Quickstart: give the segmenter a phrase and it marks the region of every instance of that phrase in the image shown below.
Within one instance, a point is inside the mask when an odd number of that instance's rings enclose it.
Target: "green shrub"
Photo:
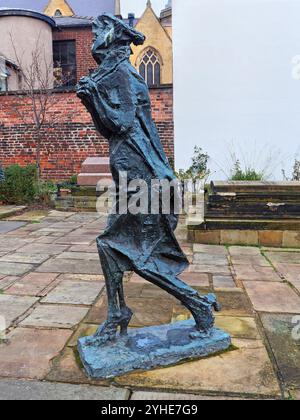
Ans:
[[[264,174],[257,171],[251,167],[245,167],[243,170],[242,168],[239,160],[236,160],[232,173],[230,180],[233,181],[260,181],[264,180]]]
[[[35,165],[29,165],[25,167],[21,167],[18,165],[11,165],[5,169],[5,181],[0,183],[0,201],[1,201],[7,204],[26,204],[31,202],[34,200],[36,192],[35,184],[36,180],[37,170]]]

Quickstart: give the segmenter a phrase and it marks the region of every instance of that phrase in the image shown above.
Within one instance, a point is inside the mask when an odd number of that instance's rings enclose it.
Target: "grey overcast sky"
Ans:
[[[136,14],[135,15],[139,17],[142,14],[146,7],[147,0],[121,0],[121,4],[122,12],[123,17],[127,16],[127,14],[132,12]],[[159,15],[160,11],[164,8],[168,1],[166,0],[152,0],[152,6],[156,13]]]

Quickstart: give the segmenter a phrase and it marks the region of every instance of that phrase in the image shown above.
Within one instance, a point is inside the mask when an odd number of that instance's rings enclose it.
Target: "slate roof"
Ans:
[[[84,16],[95,17],[105,12],[114,13],[115,0],[68,0],[69,5],[71,6],[75,14],[79,16]],[[15,8],[34,10],[43,13],[44,10],[48,3],[48,0],[0,0],[0,7]]]
[[[73,16],[71,17],[54,17],[55,22],[58,27],[86,27],[91,26],[94,18],[90,17]]]

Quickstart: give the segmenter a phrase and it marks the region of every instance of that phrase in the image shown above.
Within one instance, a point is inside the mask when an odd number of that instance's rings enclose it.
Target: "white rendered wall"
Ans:
[[[177,168],[183,168],[187,166],[195,144],[201,146],[212,157],[211,166],[214,171],[213,179],[225,178],[230,168],[229,152],[234,149],[238,151],[242,160],[254,161],[261,167],[272,149],[276,156],[273,163],[274,178],[282,179],[281,169],[286,169],[290,174],[295,155],[300,153],[300,64],[300,0],[173,0],[175,116],[175,134],[176,164]]]

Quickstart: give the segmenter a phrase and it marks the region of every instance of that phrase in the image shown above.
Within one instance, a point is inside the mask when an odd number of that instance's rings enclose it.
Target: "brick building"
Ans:
[[[42,177],[55,180],[67,179],[73,175],[79,173],[82,162],[88,157],[108,156],[108,143],[96,131],[89,115],[76,96],[74,87],[77,81],[96,66],[90,52],[92,40],[91,26],[93,18],[74,15],[75,7],[80,4],[79,10],[81,14],[94,16],[99,7],[95,11],[95,1],[80,2],[51,1],[46,5],[52,17],[53,24],[45,19],[45,15],[40,13],[44,10],[44,1],[35,1],[38,12],[26,12],[21,9],[17,10],[1,9],[2,6],[19,7],[23,4],[30,6],[30,1],[0,0],[0,27],[5,18],[11,18],[14,27],[18,27],[17,19],[27,19],[29,27],[35,22],[41,21],[45,26],[51,27],[52,37],[51,45],[45,45],[45,50],[50,52],[55,78],[54,85],[59,85],[53,96],[53,104],[47,114],[47,122],[44,126],[41,156]],[[4,166],[14,163],[24,165],[35,161],[36,137],[33,121],[24,120],[18,111],[18,105],[20,92],[10,91],[5,87],[0,95],[0,160]],[[153,109],[153,115],[168,157],[172,162],[174,157],[173,102],[172,75],[166,76],[164,69],[160,67],[160,79],[148,79]],[[96,4],[103,4],[103,10],[120,14],[120,1],[100,0]],[[150,49],[159,56],[157,61],[161,67],[165,63],[162,59],[156,48],[150,48],[149,39],[145,50],[141,51],[143,55]],[[30,115],[30,104],[22,101],[22,113]],[[3,60],[14,64],[14,57],[6,51]],[[143,14],[149,17],[153,12],[149,1],[147,7],[148,13]],[[131,24],[136,25],[140,22],[131,15],[129,19]],[[169,35],[166,30],[162,34],[167,36],[166,40],[171,44]],[[138,70],[142,70],[140,62],[136,63]],[[21,71],[15,66],[15,72]],[[21,77],[15,78],[21,83]]]

